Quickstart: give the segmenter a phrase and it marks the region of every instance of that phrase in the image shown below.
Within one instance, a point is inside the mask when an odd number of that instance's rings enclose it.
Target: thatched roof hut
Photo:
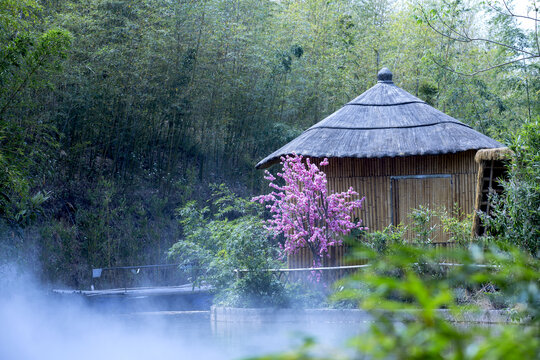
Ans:
[[[447,154],[479,149],[503,147],[500,143],[474,130],[469,126],[445,114],[429,105],[425,102],[395,85],[392,80],[392,74],[386,67],[378,73],[378,83],[334,113],[305,131],[298,137],[266,157],[257,164],[257,168],[267,167],[284,155],[294,153],[305,156],[321,158],[373,158]]]
[[[281,156],[294,153],[315,159],[329,158],[331,164],[324,169],[327,174],[330,191],[344,191],[350,186],[366,197],[364,208],[358,215],[371,230],[381,230],[390,224],[407,223],[410,210],[420,206],[452,208],[456,204],[465,212],[472,212],[474,204],[478,166],[474,159],[477,150],[503,147],[500,143],[476,131],[469,126],[443,113],[395,85],[392,80],[392,73],[384,67],[379,73],[377,84],[323,120],[306,130],[298,137],[266,157],[257,164],[257,168],[264,168],[279,161]],[[293,266],[310,266],[308,251],[297,260]],[[437,241],[447,241],[440,233]],[[337,265],[341,261],[337,253]]]

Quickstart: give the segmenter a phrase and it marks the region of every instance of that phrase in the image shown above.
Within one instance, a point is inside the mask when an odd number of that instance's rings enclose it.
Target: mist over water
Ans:
[[[122,308],[115,312],[103,312],[97,307],[89,306],[82,298],[54,296],[30,277],[22,276],[15,282],[0,284],[0,359],[150,359],[234,359],[289,350],[301,344],[305,336],[315,337],[323,346],[335,347],[345,343],[346,339],[358,332],[357,325],[349,324],[279,323],[249,324],[211,323],[207,312],[188,312],[184,314],[154,313],[122,314]]]

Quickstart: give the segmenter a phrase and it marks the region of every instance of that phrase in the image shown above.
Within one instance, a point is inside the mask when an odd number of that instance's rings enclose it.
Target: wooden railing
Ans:
[[[361,269],[367,268],[371,266],[370,264],[364,264],[362,265],[336,266],[327,267],[305,268],[264,269],[259,271],[265,271],[273,273],[281,281],[287,282],[294,281],[311,281],[318,271],[319,272],[321,280],[328,284],[336,281]],[[431,264],[443,267],[455,267],[464,266],[464,264],[444,262],[439,262],[441,263]],[[237,277],[241,277],[252,270],[244,269],[236,269],[235,272]],[[491,268],[498,268],[498,265],[472,264],[468,266]],[[418,263],[414,263],[413,265],[418,265]]]
[[[188,276],[192,268],[184,266],[181,272],[179,264],[154,264],[152,265],[146,265],[124,266],[97,268],[92,268],[92,278],[91,280],[92,288],[97,289],[126,288],[131,288],[145,286],[164,286],[184,284],[188,282]]]

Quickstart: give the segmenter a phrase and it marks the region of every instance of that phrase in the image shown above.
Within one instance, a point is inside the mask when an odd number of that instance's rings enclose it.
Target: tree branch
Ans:
[[[508,14],[506,14],[503,12],[499,10],[497,10],[497,11],[504,15],[520,18],[522,18],[532,20],[537,22],[539,20],[528,16],[520,15],[513,13],[510,9],[505,0],[502,0],[508,12]],[[494,9],[496,9],[490,5],[490,4],[486,4],[489,6]]]
[[[421,9],[424,19],[429,27],[434,31],[440,35],[452,40],[465,43],[469,43],[475,41],[480,41],[493,44],[509,49],[516,51],[516,52],[532,56],[533,57],[540,57],[540,49],[538,54],[536,54],[523,49],[518,48],[511,45],[505,44],[494,40],[483,38],[473,38],[465,33],[459,32],[446,23],[437,13],[437,16],[439,20],[443,25],[450,33],[446,33],[434,26],[432,22],[430,21],[423,8]],[[458,36],[456,37],[451,35],[452,32]]]
[[[513,17],[522,18],[534,21],[538,21],[539,20],[528,16],[520,15],[512,13],[507,13],[492,5],[488,3],[486,3],[487,6],[491,8],[491,9],[504,16],[508,16]]]
[[[494,6],[489,3],[485,4],[490,7],[493,10],[504,16],[509,16],[513,17],[526,19],[534,21],[535,29],[535,40],[538,52],[540,55],[540,44],[538,36],[538,9],[534,9],[535,13],[535,18],[534,18],[527,16],[519,15],[512,12],[509,8],[505,0],[503,0],[503,2],[508,12],[509,13],[506,13]]]
[[[516,62],[540,57],[540,56],[535,55],[533,56],[525,57],[517,59],[496,65],[470,73],[463,73],[444,65],[439,63],[434,59],[433,60],[435,64],[444,69],[463,76],[474,76],[480,73],[484,72],[500,67],[511,64]]]

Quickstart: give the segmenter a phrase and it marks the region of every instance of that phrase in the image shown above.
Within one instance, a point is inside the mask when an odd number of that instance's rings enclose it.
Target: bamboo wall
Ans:
[[[367,159],[345,158],[329,158],[329,165],[323,168],[327,176],[330,193],[346,191],[351,186],[361,197],[366,196],[362,209],[354,214],[353,218],[362,219],[363,225],[368,227],[370,231],[382,230],[392,223],[392,216],[396,220],[403,220],[404,215],[403,204],[404,199],[411,200],[404,206],[412,206],[412,204],[421,204],[433,207],[433,203],[449,208],[455,204],[465,213],[473,213],[474,206],[478,165],[474,159],[476,151],[473,150],[454,154]],[[410,188],[404,186],[410,186],[410,181],[400,181],[408,179],[391,179],[393,177],[419,175],[450,175],[442,178],[434,177],[432,181],[426,181],[413,197]],[[310,251],[306,249],[289,258],[289,267],[311,267],[312,259]],[[344,249],[334,249],[336,257],[328,264],[334,266],[343,264]],[[400,199],[391,199],[391,186],[394,197],[397,191]],[[442,242],[448,241],[441,234],[437,241]],[[402,209],[396,209],[396,202],[402,202]],[[436,179],[447,179],[443,183]]]

